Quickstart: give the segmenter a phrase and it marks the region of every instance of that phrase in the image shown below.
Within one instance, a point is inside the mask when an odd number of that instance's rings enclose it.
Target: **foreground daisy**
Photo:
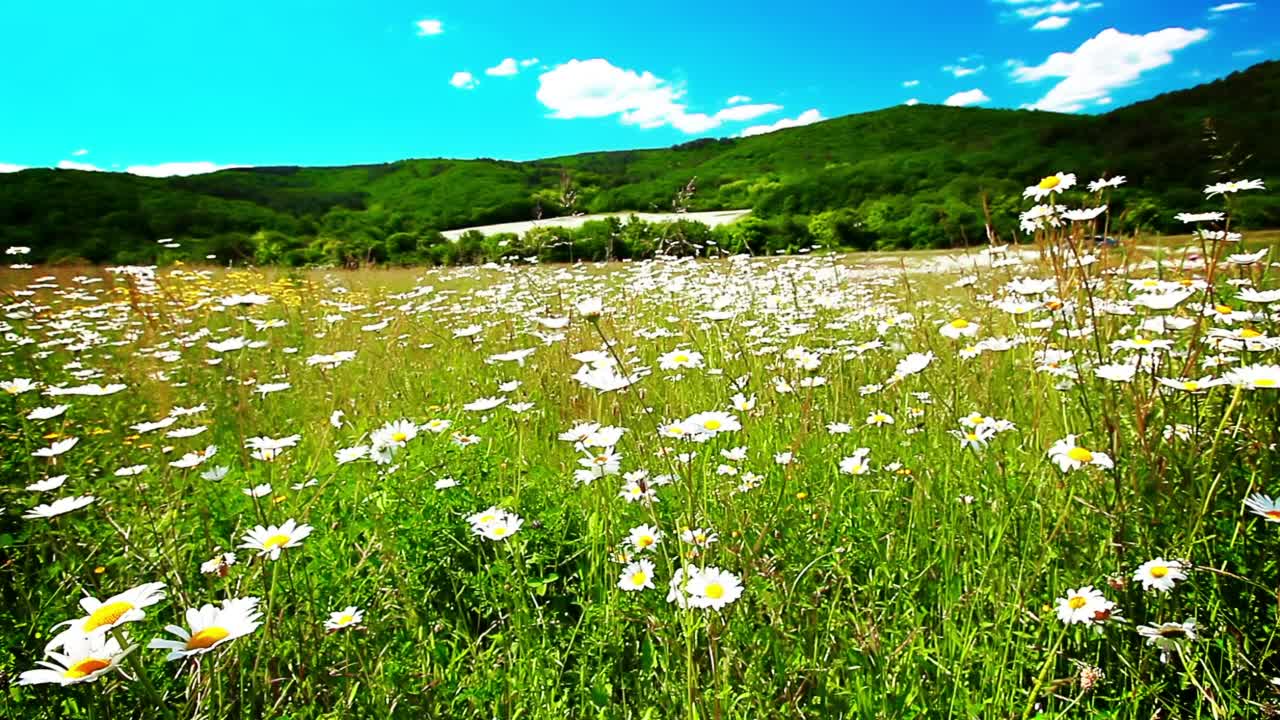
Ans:
[[[1105,453],[1093,451],[1077,444],[1075,434],[1069,434],[1066,438],[1058,441],[1048,450],[1048,457],[1064,472],[1078,469],[1086,465],[1093,465],[1107,469],[1112,469],[1114,464],[1110,457]]]
[[[1256,493],[1246,499],[1245,504],[1249,510],[1271,522],[1280,522],[1280,505],[1268,495]]]
[[[1147,644],[1155,646],[1161,650],[1161,661],[1168,663],[1168,653],[1177,649],[1179,642],[1183,640],[1193,640],[1197,638],[1194,621],[1189,620],[1183,623],[1169,622],[1154,626],[1143,625],[1137,628],[1137,632],[1147,640]]]
[[[1182,571],[1182,564],[1177,561],[1167,561],[1162,558],[1156,558],[1141,565],[1134,574],[1133,579],[1142,583],[1144,590],[1157,590],[1161,592],[1167,592],[1172,590],[1176,581],[1185,579],[1186,575]]]
[[[91,597],[81,598],[80,605],[88,615],[58,624],[54,629],[66,626],[64,630],[53,638],[46,647],[46,651],[65,646],[75,637],[89,635],[102,635],[125,623],[138,621],[146,617],[143,609],[159,602],[165,598],[165,583],[155,582],[137,586],[101,601]]]
[[[259,557],[266,555],[272,560],[278,559],[282,549],[300,546],[303,540],[311,533],[313,528],[307,524],[297,525],[294,519],[290,519],[280,526],[257,526],[244,535],[240,548],[259,550]]]
[[[186,620],[190,630],[174,625],[166,626],[166,630],[180,639],[175,641],[161,638],[153,639],[147,646],[151,649],[166,649],[171,651],[166,659],[171,661],[205,653],[226,642],[251,633],[261,625],[261,614],[257,609],[258,597],[225,599],[220,607],[208,603],[198,609],[192,607],[186,611]]]
[[[481,536],[494,541],[504,540],[517,532],[523,526],[523,519],[513,513],[494,507],[485,510],[466,518],[472,526],[473,534]]]
[[[625,591],[637,591],[654,588],[653,578],[654,566],[652,562],[646,559],[642,559],[626,565],[621,575],[618,584],[619,588]]]
[[[363,618],[363,611],[355,606],[348,606],[343,610],[331,613],[329,618],[324,624],[326,631],[333,632],[360,624]]]
[[[700,570],[693,570],[688,581],[689,604],[693,607],[718,610],[738,599],[742,592],[741,582],[734,574],[709,566]]]
[[[116,638],[100,634],[90,636],[78,635],[67,638],[63,646],[64,653],[46,652],[53,662],[43,660],[36,663],[41,668],[22,672],[16,685],[56,684],[63,686],[93,681],[119,666],[120,661],[138,646],[134,645],[123,649]]]
[[[51,518],[82,508],[94,502],[96,498],[92,496],[76,496],[60,498],[51,503],[38,505],[23,515],[23,519]]]
[[[1089,585],[1075,590],[1068,590],[1066,596],[1057,600],[1056,612],[1060,621],[1067,625],[1080,623],[1091,624],[1098,612],[1108,610],[1109,603],[1100,591]]]
[[[1052,175],[1044,177],[1040,182],[1033,186],[1029,186],[1024,190],[1023,197],[1034,199],[1038,201],[1052,194],[1061,192],[1071,188],[1076,182],[1076,176],[1072,173],[1058,172]]]

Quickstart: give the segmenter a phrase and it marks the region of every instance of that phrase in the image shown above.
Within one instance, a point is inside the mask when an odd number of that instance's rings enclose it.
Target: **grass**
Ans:
[[[152,278],[64,268],[5,271],[7,334],[0,376],[35,379],[40,389],[0,396],[3,454],[0,716],[31,718],[78,717],[818,718],[1253,717],[1275,710],[1277,530],[1243,504],[1251,492],[1276,490],[1277,390],[1224,385],[1199,394],[1163,389],[1152,377],[1224,377],[1243,366],[1274,363],[1275,350],[1239,351],[1207,342],[1213,329],[1252,328],[1267,342],[1277,334],[1275,314],[1229,324],[1200,312],[1206,303],[1245,308],[1227,281],[1274,287],[1265,264],[1231,267],[1121,246],[1082,266],[1065,231],[1047,231],[1023,261],[941,266],[915,254],[650,262],[611,265],[292,273],[164,268]],[[80,597],[104,599],[146,582],[165,583],[166,598],[111,632],[140,647],[93,683],[15,685],[38,659],[55,623],[83,616]],[[262,625],[201,655],[171,662],[145,645],[195,606],[256,596]],[[675,572],[717,566],[742,581],[741,596],[717,609],[677,606],[665,597]],[[1104,312],[1133,300],[1128,278],[1209,279],[1212,285],[1169,311]],[[577,381],[574,354],[593,350],[643,379],[620,391],[600,392]],[[1058,601],[1080,586],[1098,587],[1125,619],[1063,625]],[[249,529],[293,519],[314,529],[275,560],[239,546]],[[418,428],[389,463],[335,458],[403,417]],[[626,429],[616,441],[617,468],[558,436],[583,421]],[[671,438],[666,425],[711,411],[726,411],[742,428],[693,440]],[[1068,435],[1115,464],[1061,471],[1045,453]],[[1181,561],[1186,576],[1168,592],[1144,591],[1134,572],[1155,558]],[[498,541],[475,533],[468,517],[494,505],[524,521]],[[1023,315],[995,307],[1022,276],[1048,281]],[[1193,620],[1195,636],[1151,646],[1136,628]],[[94,503],[54,518],[21,518],[35,504],[89,494]],[[621,590],[626,561],[652,559],[654,589]],[[1139,356],[1150,358],[1128,383],[1100,379],[1093,369]],[[110,396],[44,397],[42,390],[90,383],[126,385]],[[301,437],[271,461],[252,458],[249,437]],[[1004,430],[963,448],[970,413]],[[1190,327],[1157,335],[1137,324],[1164,315],[1188,319]],[[332,632],[322,623],[349,605],[363,610],[361,621]],[[661,541],[642,552],[627,541],[641,525],[660,529]],[[1171,347],[1138,354],[1112,342],[1164,337]],[[713,530],[719,540],[703,548],[679,539],[686,527]],[[238,557],[224,572],[201,573],[201,563],[230,550]],[[356,357],[328,370],[306,358],[350,350]],[[962,317],[978,335],[951,340],[939,329]],[[250,292],[271,298],[265,305],[223,305],[219,299]],[[69,436],[80,441],[51,460],[31,454]],[[172,467],[186,452],[217,446],[196,468]],[[933,354],[921,371],[895,376],[910,353]],[[238,336],[262,345],[218,353],[210,344]],[[655,496],[648,504],[619,497],[627,481]],[[55,419],[27,419],[36,406],[70,405]],[[587,297],[603,299],[598,321],[575,309]],[[62,487],[38,493],[25,487],[64,473]],[[463,408],[484,396],[507,399],[487,411]],[[173,425],[144,432],[130,426],[169,418]],[[532,348],[522,363],[493,356]],[[166,437],[177,428],[205,428],[193,437]],[[559,330],[537,318],[570,318]],[[697,605],[713,597],[690,585]]]

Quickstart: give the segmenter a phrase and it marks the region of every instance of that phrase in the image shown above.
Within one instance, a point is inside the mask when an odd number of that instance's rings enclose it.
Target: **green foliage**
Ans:
[[[1057,170],[1074,171],[1082,180],[1123,173],[1130,183],[1111,196],[1115,233],[1179,231],[1174,213],[1202,209],[1205,201],[1196,187],[1232,174],[1280,182],[1280,150],[1269,137],[1280,116],[1280,63],[1272,60],[1221,80],[1095,116],[935,106],[896,107],[749,138],[697,140],[670,148],[594,153],[526,162],[433,159],[335,168],[266,167],[234,169],[202,176],[163,179],[63,170],[30,170],[0,176],[0,244],[32,247],[32,261],[155,262],[168,252],[153,241],[176,237],[184,247],[162,257],[197,261],[206,248],[221,261],[351,265],[374,262],[447,263],[498,259],[514,244],[472,243],[458,249],[441,248],[433,231],[587,212],[670,211],[675,193],[696,177],[698,190],[688,202],[689,211],[750,208],[783,237],[751,238],[762,226],[726,237],[729,247],[757,252],[797,249],[810,243],[855,248],[933,248],[972,244],[986,237],[982,202],[1009,209],[1027,183]],[[646,257],[670,247],[685,247],[678,234],[707,232],[678,226],[629,238],[594,225],[575,234],[570,244],[533,252],[543,259]],[[1237,216],[1244,227],[1280,226],[1280,199],[1250,198]],[[264,232],[282,233],[295,240],[272,248],[245,247],[240,238]],[[995,211],[999,236],[1013,238],[1016,215]]]

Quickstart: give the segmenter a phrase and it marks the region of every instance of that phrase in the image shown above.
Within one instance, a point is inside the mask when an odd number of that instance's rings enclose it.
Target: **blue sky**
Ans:
[[[526,159],[595,150],[666,146],[699,137],[741,135],[910,102],[1097,112],[1219,77],[1280,54],[1280,7],[1268,2],[1089,0],[722,1],[532,2],[222,0],[210,3],[65,0],[61,3],[7,2],[0,9],[0,170],[57,165],[158,174],[190,173],[226,165],[333,165],[389,161],[413,157],[486,157]]]

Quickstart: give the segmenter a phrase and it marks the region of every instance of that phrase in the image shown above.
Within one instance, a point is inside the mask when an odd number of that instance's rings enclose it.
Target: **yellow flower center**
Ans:
[[[1169,567],[1157,565],[1150,568],[1149,572],[1152,577],[1157,579],[1162,578],[1169,574]]]
[[[963,329],[967,328],[970,324],[968,320],[962,319],[955,319],[948,324],[953,328],[958,329]]]
[[[630,579],[631,583],[635,586],[642,586],[647,580],[647,574],[643,571],[638,571],[633,573]]]
[[[1044,177],[1038,184],[1038,187],[1043,190],[1051,190],[1057,187],[1061,182],[1061,178],[1056,175]]]
[[[724,596],[725,592],[724,586],[717,582],[714,582],[707,585],[705,590],[705,594],[712,599],[719,599]]]
[[[1086,449],[1078,446],[1070,449],[1066,454],[1069,458],[1078,462],[1087,463],[1091,462],[1093,459],[1093,453]]]
[[[492,529],[493,535],[500,537],[505,535],[507,532],[507,528],[504,526],[497,526]]]
[[[1277,383],[1276,379],[1270,378],[1259,378],[1254,381],[1254,385],[1258,387],[1275,387]]]
[[[1086,597],[1077,595],[1070,598],[1068,602],[1068,605],[1071,609],[1076,610],[1084,607],[1087,603]]]
[[[1280,510],[1270,510],[1265,513],[1266,517],[1273,520],[1280,520]]]
[[[1151,344],[1152,342],[1151,340],[1144,338],[1135,338],[1134,344],[1140,346],[1146,346]]]
[[[1233,309],[1229,306],[1219,304],[1215,306],[1214,310],[1220,314],[1229,314],[1233,312]]]
[[[341,615],[338,619],[338,624],[351,624],[354,620],[354,616],[348,613]]]
[[[394,442],[405,442],[407,439],[407,434],[402,432],[394,432],[391,437]]]
[[[1240,335],[1243,339],[1252,339],[1263,336],[1261,335],[1263,334],[1251,328],[1245,328],[1241,330]]]
[[[872,417],[874,423],[875,422],[880,423],[885,421],[887,419],[885,415],[881,414],[877,414]]]
[[[722,427],[721,421],[715,419],[711,419],[704,423],[704,427],[709,430],[715,431]]]
[[[206,649],[229,636],[229,631],[223,627],[217,626],[209,626],[195,633],[190,637],[185,646],[186,650]]]
[[[639,538],[636,543],[638,547],[643,548],[650,546],[654,543],[654,537],[646,535]]]
[[[109,659],[86,658],[76,662],[69,667],[63,674],[64,678],[75,679],[83,678],[93,673],[108,667],[112,664]]]
[[[674,361],[678,363],[686,363],[690,360],[689,356],[683,354],[679,354],[674,357]]]
[[[1194,391],[1199,389],[1200,385],[1197,381],[1187,381],[1183,383],[1183,389],[1190,391]]]
[[[278,533],[269,537],[263,544],[264,550],[270,550],[282,547],[289,542],[291,538],[287,535]]]
[[[117,601],[104,604],[91,613],[84,625],[83,632],[88,633],[105,626],[109,626],[118,622],[122,616],[135,607],[132,603],[125,601]]]

